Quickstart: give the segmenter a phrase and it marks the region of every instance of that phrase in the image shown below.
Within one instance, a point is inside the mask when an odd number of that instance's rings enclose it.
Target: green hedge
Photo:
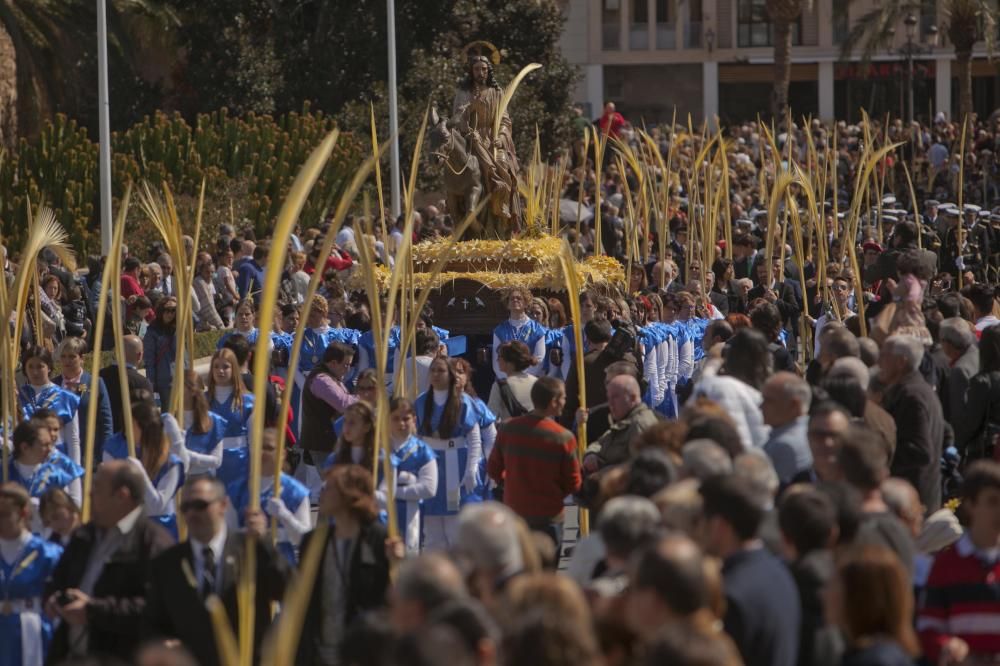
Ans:
[[[245,117],[232,117],[226,109],[198,116],[193,127],[178,114],[156,113],[126,131],[113,134],[112,187],[115,210],[129,182],[148,181],[158,188],[165,180],[177,197],[196,197],[203,178],[206,182],[206,214],[225,212],[225,219],[207,220],[209,228],[229,219],[230,210],[235,221],[252,223],[259,235],[266,235],[302,163],[336,124],[330,116],[310,112],[307,105],[302,113],[291,113],[275,118],[250,114]],[[0,231],[6,244],[15,251],[27,236],[28,205],[34,208],[41,202],[55,210],[76,249],[82,253],[97,253],[100,244],[98,190],[98,146],[75,121],[58,114],[32,141],[21,139],[15,152],[0,156]],[[344,134],[302,213],[303,224],[315,224],[336,199],[367,152],[350,134]],[[181,221],[193,226],[192,205],[187,205]]]
[[[215,331],[196,332],[194,335],[194,346],[195,352],[193,356],[195,360],[211,356],[216,350],[216,346],[220,338],[228,331],[226,330],[213,330]],[[114,351],[101,352],[101,367],[105,367],[112,364],[114,357]],[[84,361],[84,369],[90,370],[92,362],[92,354],[86,354]],[[56,363],[57,368],[52,375],[59,373],[57,358]]]

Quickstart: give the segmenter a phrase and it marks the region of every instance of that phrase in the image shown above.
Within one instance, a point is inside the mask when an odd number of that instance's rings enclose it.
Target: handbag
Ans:
[[[522,416],[528,412],[515,397],[509,385],[506,380],[497,380],[498,388],[501,399],[504,405],[511,417],[517,417]]]

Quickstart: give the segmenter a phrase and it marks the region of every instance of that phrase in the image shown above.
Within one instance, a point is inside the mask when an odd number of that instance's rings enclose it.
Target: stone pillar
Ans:
[[[951,118],[952,101],[951,70],[951,59],[946,56],[935,58],[935,113],[943,112],[947,118]]]
[[[835,119],[834,102],[834,63],[830,61],[818,63],[818,105],[819,117],[824,121],[831,121]]]
[[[584,81],[585,99],[590,105],[590,118],[597,118],[603,113],[604,95],[603,64],[589,64],[583,67],[584,73]]]
[[[703,100],[703,108],[704,116],[710,127],[716,128],[716,121],[715,117],[719,111],[719,98],[718,89],[719,85],[718,76],[718,61],[704,61],[703,66],[702,88]]]

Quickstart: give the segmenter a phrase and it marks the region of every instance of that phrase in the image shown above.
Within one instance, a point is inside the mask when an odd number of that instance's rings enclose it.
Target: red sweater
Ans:
[[[930,663],[937,663],[943,645],[953,636],[965,641],[973,654],[1000,654],[1000,561],[989,565],[977,554],[969,536],[965,535],[960,540],[937,555],[930,571],[917,620],[917,627],[925,655]]]
[[[581,475],[576,449],[576,440],[572,433],[551,419],[529,414],[508,420],[500,425],[497,438],[488,462],[488,474],[496,481],[505,480],[504,503],[529,522],[533,519],[561,520],[564,510],[563,499],[580,489]]]

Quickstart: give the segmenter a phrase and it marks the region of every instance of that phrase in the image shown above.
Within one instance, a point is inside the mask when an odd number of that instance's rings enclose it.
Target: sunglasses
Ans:
[[[182,502],[180,507],[183,514],[194,511],[199,512],[205,511],[215,501],[210,501],[202,499],[190,499]]]

